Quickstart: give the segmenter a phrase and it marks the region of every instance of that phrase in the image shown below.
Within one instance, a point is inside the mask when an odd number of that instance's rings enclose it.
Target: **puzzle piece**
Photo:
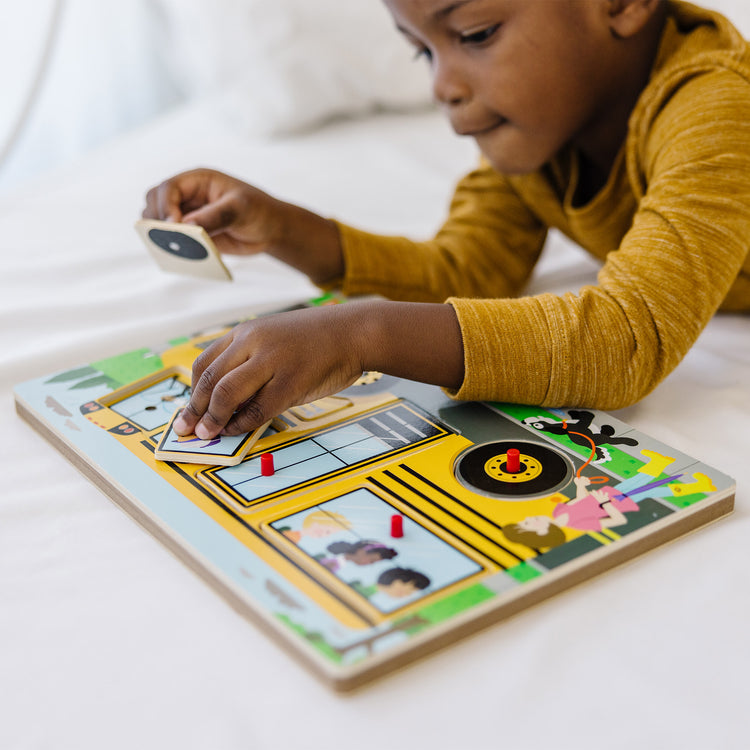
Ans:
[[[172,416],[158,444],[154,455],[157,460],[223,466],[233,466],[241,462],[256,442],[269,426],[270,420],[252,432],[234,436],[219,436],[205,441],[194,435],[180,436],[173,429],[173,424],[182,409],[178,409]]]
[[[232,275],[224,264],[218,251],[212,240],[202,227],[195,225],[146,219],[141,219],[135,223],[135,227],[147,248],[160,267],[165,271],[218,280],[232,280]]]

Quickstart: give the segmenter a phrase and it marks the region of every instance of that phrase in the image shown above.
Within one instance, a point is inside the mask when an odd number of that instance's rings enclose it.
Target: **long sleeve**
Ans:
[[[447,219],[434,238],[419,243],[406,238],[374,235],[339,223],[346,273],[341,286],[346,294],[379,294],[389,298],[411,301],[442,302],[449,296],[502,298],[518,294],[528,279],[544,244],[547,229],[523,203],[507,181],[488,166],[483,165],[460,181],[456,188]]]

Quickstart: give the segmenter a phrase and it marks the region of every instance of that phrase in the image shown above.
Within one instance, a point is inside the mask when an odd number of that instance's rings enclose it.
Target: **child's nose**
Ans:
[[[470,96],[470,89],[465,77],[461,73],[450,61],[434,59],[432,64],[433,84],[433,95],[436,101],[442,104],[453,106],[467,101]]]

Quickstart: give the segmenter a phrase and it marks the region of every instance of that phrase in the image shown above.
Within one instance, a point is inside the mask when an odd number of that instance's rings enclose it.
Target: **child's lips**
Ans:
[[[458,127],[454,128],[456,133],[461,136],[480,137],[494,131],[506,123],[506,119],[501,117],[488,124],[473,125]]]

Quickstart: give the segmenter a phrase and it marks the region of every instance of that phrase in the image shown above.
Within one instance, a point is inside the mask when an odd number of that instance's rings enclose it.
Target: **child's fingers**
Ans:
[[[167,221],[178,222],[182,221],[182,215],[181,206],[183,199],[182,189],[176,180],[172,180],[160,186],[157,194],[158,206],[160,217]]]
[[[143,218],[166,220],[176,222],[183,221],[183,210],[187,212],[200,206],[205,202],[211,179],[211,171],[199,169],[179,174],[164,181],[147,192],[146,199],[146,206],[143,212]]]
[[[194,431],[197,436],[203,439],[213,438],[222,430],[238,406],[252,397],[264,382],[255,368],[247,367],[253,351],[242,338],[243,326],[238,326],[223,337],[215,342],[194,361],[192,377],[193,388],[190,402],[187,408],[188,413],[197,417]]]
[[[194,434],[196,426],[201,418],[209,402],[210,392],[207,397],[202,394],[199,385],[204,372],[231,344],[233,340],[232,331],[213,343],[197,357],[193,364],[192,371],[192,382],[193,386],[190,401],[182,411],[173,424],[174,431],[180,435],[187,435]]]
[[[285,402],[279,397],[283,395],[266,383],[232,415],[223,430],[223,434],[230,435],[237,435],[255,430],[270,419],[284,411],[290,404]]]
[[[175,433],[182,436],[194,434],[195,427],[198,421],[199,416],[189,409],[189,405],[183,408],[173,424],[173,429]]]
[[[176,222],[181,221],[182,217],[181,205],[182,199],[182,193],[177,180],[172,179],[150,189],[146,195],[146,206],[142,213],[142,218],[151,219],[166,220]]]
[[[225,194],[216,200],[184,215],[183,221],[200,225],[211,235],[225,230],[231,226],[237,218],[237,210],[236,203],[230,194]]]
[[[273,415],[266,416],[258,410],[261,404],[256,397],[265,384],[265,379],[251,361],[247,361],[240,366],[230,369],[215,385],[211,391],[209,402],[200,420],[196,426],[195,434],[199,437],[206,439],[214,437],[223,431],[240,407],[245,415],[244,421],[253,424],[246,430],[239,430],[231,434],[237,434],[257,427]]]

